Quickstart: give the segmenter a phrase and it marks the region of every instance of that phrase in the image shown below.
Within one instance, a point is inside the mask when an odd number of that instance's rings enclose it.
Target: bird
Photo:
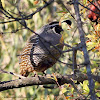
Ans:
[[[29,39],[27,43],[23,49],[19,57],[20,73],[23,76],[27,77],[30,74],[28,73],[37,72],[43,72],[44,74],[44,71],[51,67],[57,62],[60,57],[61,56],[64,45],[64,41],[63,37],[61,33],[63,30],[61,26],[58,21],[54,21],[50,23],[45,25],[37,31],[36,32],[36,33],[32,35]],[[69,25],[71,25],[71,21],[70,20],[66,20],[61,23],[65,22]]]

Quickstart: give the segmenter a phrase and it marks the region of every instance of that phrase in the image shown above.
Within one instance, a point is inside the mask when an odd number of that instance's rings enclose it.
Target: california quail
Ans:
[[[28,42],[24,48],[21,55],[19,56],[20,72],[21,75],[27,77],[30,72],[35,72],[33,71],[39,72],[43,72],[47,69],[53,66],[57,61],[61,55],[61,51],[62,51],[64,45],[63,42],[63,38],[61,34],[61,33],[63,30],[61,26],[60,27],[59,22],[55,22],[57,21],[50,23],[51,24],[44,25],[41,29],[36,32],[38,34],[33,35],[29,38]],[[69,24],[70,21],[68,20],[63,22],[67,22]]]

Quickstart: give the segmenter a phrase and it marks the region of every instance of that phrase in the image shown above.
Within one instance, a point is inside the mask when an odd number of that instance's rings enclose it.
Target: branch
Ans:
[[[74,20],[76,21],[74,16],[73,15],[70,11],[65,5],[62,1],[63,0],[57,0],[57,3],[61,5],[62,5],[62,9],[64,7],[69,13]]]
[[[76,56],[77,54],[77,50],[73,50],[73,58],[72,56],[73,60],[73,69],[75,75],[77,71],[78,71],[77,66]]]
[[[84,59],[86,64],[87,74],[89,83],[90,95],[92,100],[96,100],[94,89],[94,81],[93,81],[91,72],[90,63],[89,56],[87,50],[85,40],[85,38],[84,33],[85,35],[83,28],[82,29],[82,24],[79,12],[79,5],[77,4],[79,4],[78,0],[73,0],[74,4],[74,7],[77,21],[78,31],[79,29],[80,40],[83,47],[82,48],[83,53],[84,55]]]
[[[88,0],[89,2],[99,10],[100,10],[98,2],[95,0],[95,2],[97,5],[97,6],[92,2],[89,0]]]
[[[51,78],[50,78],[43,76],[38,76],[34,77],[28,77],[20,79],[13,80],[9,81],[1,82],[0,85],[0,91],[2,91],[15,88],[19,88],[27,86],[39,85],[52,84],[56,84],[55,80],[54,80]],[[68,76],[64,76],[58,75],[60,76],[56,76],[59,81],[60,79],[59,83],[61,84],[68,83],[72,83],[71,79],[68,78]]]
[[[13,80],[1,82],[0,85],[0,91],[9,90],[7,89],[19,88],[28,86],[39,85],[54,84],[56,84],[56,81],[51,78],[54,77],[49,75],[45,76],[43,76],[39,75],[41,76],[32,77],[28,77],[20,79]],[[71,80],[77,80],[79,82],[84,82],[82,81],[87,80],[87,75],[86,74],[82,74],[80,73],[79,75],[79,72],[76,76],[72,74],[73,75],[63,75],[65,76],[60,75],[56,75],[56,77],[58,81],[59,84],[62,85],[66,83],[71,84],[74,88],[76,90],[78,89],[76,88],[74,82]],[[100,76],[98,76],[98,79],[95,75],[94,78],[95,79],[99,82],[100,82]]]
[[[47,2],[44,6],[40,7],[34,12],[26,16],[23,16],[23,18],[20,18],[16,17],[16,18],[3,8],[1,4],[2,4],[0,1],[0,9],[1,7],[0,12],[4,14],[7,18],[11,19],[13,20],[2,22],[0,22],[0,24],[12,22],[16,21],[25,20],[32,19],[33,15],[34,15],[42,10],[55,1],[53,0],[51,0]],[[9,18],[9,16],[10,16],[10,17]]]
[[[100,15],[100,13],[92,10],[89,8],[85,6],[79,2],[78,3],[79,5],[87,9],[88,10],[89,10],[96,14]],[[71,4],[69,5],[74,4],[74,0],[73,2],[71,1],[70,1],[66,4]],[[97,7],[96,6],[96,8],[97,8]]]

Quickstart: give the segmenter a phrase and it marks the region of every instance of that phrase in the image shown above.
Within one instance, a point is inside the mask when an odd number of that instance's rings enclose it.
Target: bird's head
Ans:
[[[49,23],[50,28],[53,29],[54,32],[59,34],[63,31],[62,27],[59,23],[58,21],[54,21],[54,22]],[[71,25],[73,23],[69,20],[65,20],[60,23],[68,23],[66,24]]]

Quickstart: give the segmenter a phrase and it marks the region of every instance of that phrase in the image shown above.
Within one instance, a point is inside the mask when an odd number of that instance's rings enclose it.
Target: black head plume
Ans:
[[[72,22],[70,20],[66,20],[61,23],[65,22],[69,25],[71,26]]]
[[[54,21],[54,22],[49,23],[49,25],[57,25],[55,24],[59,25],[59,22],[58,21]]]

